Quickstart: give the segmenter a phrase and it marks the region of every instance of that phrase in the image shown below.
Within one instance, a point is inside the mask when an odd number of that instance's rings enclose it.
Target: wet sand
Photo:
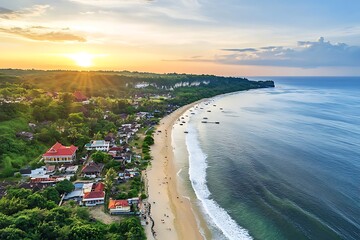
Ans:
[[[151,217],[152,219],[146,228],[146,232],[148,239],[157,239],[162,240],[173,239],[189,239],[193,240],[198,239],[203,239],[198,227],[195,215],[192,209],[191,203],[188,199],[181,196],[177,187],[178,182],[175,168],[173,160],[174,158],[173,149],[171,143],[171,134],[173,126],[183,113],[198,103],[196,102],[182,107],[162,119],[155,131],[154,136],[155,143],[151,148],[151,154],[153,158],[151,166],[147,170],[146,175],[149,195],[148,202],[151,206]]]

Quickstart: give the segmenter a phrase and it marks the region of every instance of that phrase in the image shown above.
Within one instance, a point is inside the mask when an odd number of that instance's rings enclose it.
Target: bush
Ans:
[[[55,187],[57,191],[61,194],[66,193],[68,193],[74,190],[75,187],[74,186],[69,180],[64,180],[62,181],[58,183],[57,183]]]

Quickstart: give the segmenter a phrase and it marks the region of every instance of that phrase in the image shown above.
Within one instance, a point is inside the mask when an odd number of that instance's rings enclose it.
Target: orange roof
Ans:
[[[117,206],[128,207],[129,205],[127,200],[114,200],[110,199],[109,202],[108,208],[111,209],[115,209]]]
[[[90,192],[84,193],[83,199],[87,199],[100,198],[104,198],[105,196],[105,194],[102,190],[101,192],[93,191],[94,192]]]
[[[73,94],[74,98],[79,101],[86,101],[88,98],[79,91],[75,91]]]
[[[105,185],[101,182],[94,184],[93,191],[95,192],[99,191],[103,191],[105,187]]]
[[[71,156],[75,153],[78,148],[73,145],[69,146],[63,146],[61,143],[57,142],[49,149],[48,150],[43,156]]]

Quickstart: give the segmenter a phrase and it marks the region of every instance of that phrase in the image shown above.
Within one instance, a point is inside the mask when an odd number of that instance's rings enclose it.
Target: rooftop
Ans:
[[[128,207],[129,205],[127,200],[114,200],[110,199],[109,202],[108,208],[111,209],[117,209],[115,208],[120,206],[123,207]]]
[[[90,192],[84,193],[83,199],[88,199],[99,198],[103,198],[105,197],[105,193],[103,191],[99,192],[93,191],[94,192]]]
[[[45,156],[71,156],[76,152],[78,148],[73,145],[69,146],[63,146],[61,143],[57,142],[51,147],[51,148],[47,150],[47,152],[42,155]]]

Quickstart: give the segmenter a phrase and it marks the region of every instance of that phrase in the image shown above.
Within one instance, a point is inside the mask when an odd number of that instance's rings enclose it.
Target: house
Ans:
[[[86,144],[85,143],[85,148],[89,151],[95,150],[100,151],[108,151],[109,149],[109,144],[110,146],[109,142],[108,142],[104,140],[91,140],[91,142]]]
[[[102,204],[104,204],[105,194],[105,192],[103,191],[101,192],[92,192],[84,193],[82,203],[83,201],[83,205],[88,206],[94,206]]]
[[[83,192],[82,189],[75,189],[75,190],[69,193],[64,196],[64,200],[74,200],[79,202],[82,201],[83,196]]]
[[[23,132],[20,132],[16,133],[16,137],[20,138],[24,140],[29,141],[33,140],[34,136],[33,133],[29,132],[21,131]]]
[[[65,195],[64,200],[73,200],[77,201],[80,205],[85,206],[94,206],[102,204],[104,204],[105,197],[105,193],[104,191],[105,185],[101,182],[97,183],[87,182],[78,182],[74,184],[75,190]]]
[[[73,162],[76,158],[76,152],[78,148],[73,145],[69,146],[63,146],[61,143],[57,142],[44,154],[43,153],[43,158],[44,162],[49,164],[64,163],[69,163]]]
[[[112,146],[115,144],[115,135],[112,133],[108,133],[107,136],[104,137],[105,142],[109,142],[109,145]]]
[[[46,168],[46,174],[53,174],[54,173],[56,169],[54,165],[47,165]]]
[[[31,172],[31,168],[29,166],[28,168],[20,169],[19,171],[22,176],[30,176],[32,171]]]
[[[127,200],[114,200],[110,199],[109,202],[108,208],[110,212],[110,214],[126,214],[130,213],[131,209],[129,204]]]
[[[104,204],[105,194],[104,190],[105,186],[103,183],[99,182],[100,183],[97,183],[84,184],[83,189],[83,195],[82,204],[86,206],[94,206],[102,204]],[[90,189],[90,184],[91,184],[91,188]]]
[[[74,98],[76,102],[81,102],[86,101],[89,99],[79,91],[75,91],[73,94]]]
[[[104,167],[104,164],[92,162],[82,168],[81,173],[82,176],[87,177],[95,178],[101,176],[101,173]]]
[[[73,166],[68,166],[65,171],[67,174],[75,174],[77,171],[79,166],[75,165]]]

